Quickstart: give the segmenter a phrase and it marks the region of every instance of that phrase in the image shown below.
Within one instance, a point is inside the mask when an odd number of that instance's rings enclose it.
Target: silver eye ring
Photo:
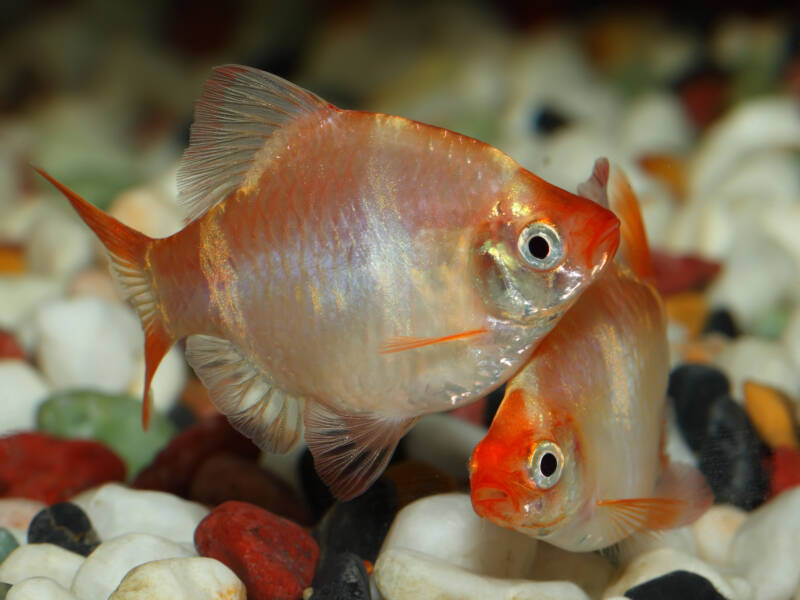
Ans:
[[[534,269],[543,270],[550,269],[558,264],[563,257],[564,250],[561,238],[555,228],[543,221],[538,221],[525,226],[518,239],[518,249],[524,261]]]
[[[535,445],[528,464],[528,472],[536,486],[540,489],[547,489],[552,487],[560,480],[564,465],[564,456],[559,446],[553,442],[549,441],[542,441]]]

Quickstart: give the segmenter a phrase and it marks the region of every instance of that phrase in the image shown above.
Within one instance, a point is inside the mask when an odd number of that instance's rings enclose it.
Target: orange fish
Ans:
[[[117,282],[139,314],[146,334],[145,400],[155,368],[174,341],[187,337],[187,358],[221,413],[264,450],[285,451],[295,443],[303,429],[320,475],[340,498],[359,495],[381,472],[400,438],[421,414],[445,410],[475,400],[510,377],[616,251],[619,220],[605,208],[546,183],[496,149],[474,139],[395,116],[340,109],[281,78],[248,67],[228,66],[216,69],[197,103],[191,141],[178,172],[179,197],[188,210],[187,227],[165,239],[151,239],[112,219],[45,174],[59,188],[108,249]]]
[[[609,546],[638,531],[674,528],[694,521],[709,506],[713,498],[704,478],[693,466],[670,463],[663,453],[665,406],[669,364],[665,311],[661,297],[647,280],[653,275],[644,229],[635,196],[623,173],[603,159],[596,164],[593,181],[607,191],[607,201],[621,218],[622,255],[627,258],[628,268],[615,261],[582,296],[541,344],[523,369],[507,385],[505,397],[485,438],[476,447],[470,461],[472,505],[477,513],[495,523],[544,540],[569,551],[589,551]]]

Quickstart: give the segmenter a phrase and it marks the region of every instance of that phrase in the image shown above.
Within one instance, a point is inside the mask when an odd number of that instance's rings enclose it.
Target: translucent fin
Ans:
[[[277,76],[246,66],[228,65],[215,68],[195,105],[195,121],[191,128],[190,144],[185,152],[177,173],[179,200],[186,208],[188,222],[195,219],[247,181],[258,155],[274,131],[301,116],[336,109],[321,98]]]
[[[690,465],[670,463],[657,484],[654,497],[598,501],[597,507],[606,511],[611,523],[612,532],[607,539],[621,539],[635,532],[676,528],[690,523],[699,518],[712,503],[713,496],[703,475],[696,469]]]
[[[579,195],[591,200],[605,208],[609,208],[607,193],[607,186],[610,166],[607,158],[601,157],[595,161],[592,173],[588,180],[578,185],[577,191]]]
[[[292,396],[273,386],[266,375],[250,362],[234,344],[224,339],[203,335],[194,335],[187,338],[186,358],[208,391],[214,404],[229,420],[234,427],[262,449],[272,452],[287,452],[301,436],[304,399]]]
[[[447,342],[466,338],[486,333],[487,329],[475,329],[437,338],[398,337],[389,339],[380,349],[380,354],[386,354],[399,352]]]
[[[316,402],[310,404],[305,416],[306,441],[312,453],[317,471],[322,479],[336,496],[344,501],[364,493],[383,471],[398,442],[418,419],[394,419],[373,415],[338,415]]]
[[[614,164],[610,168],[607,189],[607,195],[609,207],[617,216],[620,220],[620,230],[621,242],[618,254],[619,260],[628,265],[635,275],[644,281],[652,281],[654,277],[653,263],[644,224],[639,207],[638,200],[626,176],[620,167]]]
[[[109,253],[112,274],[121,294],[131,303],[140,318],[145,336],[145,374],[142,421],[144,428],[148,428],[152,399],[150,388],[152,379],[161,361],[174,342],[164,325],[156,308],[157,302],[153,290],[152,277],[147,265],[147,254],[153,244],[154,240],[128,227],[102,211],[56,180],[43,170],[33,167],[58,189],[69,201],[83,221],[94,231]]]

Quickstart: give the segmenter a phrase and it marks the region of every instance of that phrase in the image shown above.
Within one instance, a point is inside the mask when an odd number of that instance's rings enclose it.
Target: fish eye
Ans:
[[[561,259],[563,255],[563,246],[559,234],[551,225],[544,222],[534,222],[525,227],[518,238],[518,249],[524,261],[533,268],[542,270],[554,267]]]
[[[564,461],[563,455],[558,445],[549,441],[544,441],[537,444],[534,448],[528,466],[529,473],[534,482],[539,489],[547,489],[554,486],[559,480],[563,469]]]

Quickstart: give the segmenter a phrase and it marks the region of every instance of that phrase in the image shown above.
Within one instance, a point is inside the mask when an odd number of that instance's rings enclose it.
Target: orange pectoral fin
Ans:
[[[671,463],[665,468],[656,488],[654,497],[598,501],[597,506],[607,510],[618,540],[637,531],[671,529],[689,524],[701,516],[713,501],[713,495],[703,475],[694,467],[684,464]]]
[[[379,354],[387,354],[411,350],[423,347],[466,338],[486,333],[488,329],[475,329],[437,338],[399,337],[391,338],[384,344],[380,347]]]

